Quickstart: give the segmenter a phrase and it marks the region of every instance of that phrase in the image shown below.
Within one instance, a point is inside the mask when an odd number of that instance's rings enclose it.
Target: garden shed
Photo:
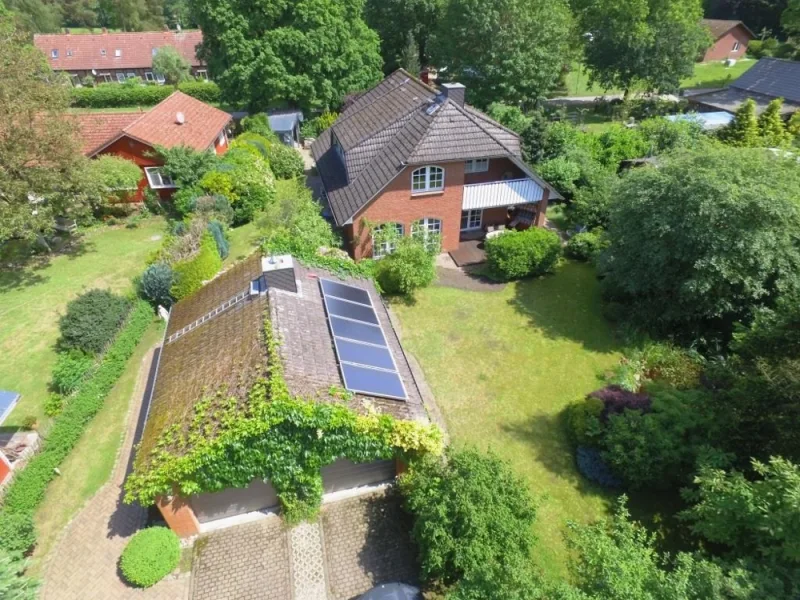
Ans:
[[[276,133],[283,143],[288,146],[293,146],[301,144],[300,125],[304,119],[302,111],[296,110],[288,110],[286,111],[272,111],[268,113],[269,124],[272,131]]]

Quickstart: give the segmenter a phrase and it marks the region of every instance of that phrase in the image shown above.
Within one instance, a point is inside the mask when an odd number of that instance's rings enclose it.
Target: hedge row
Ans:
[[[175,91],[176,87],[168,85],[134,85],[114,83],[107,83],[92,87],[72,88],[71,104],[75,107],[88,108],[105,108],[135,106],[151,106],[159,103]],[[215,103],[220,101],[220,89],[214,82],[190,81],[178,84],[177,89],[204,102]]]
[[[0,516],[0,546],[10,552],[25,552],[33,545],[32,520],[34,511],[43,499],[48,484],[56,475],[56,469],[67,456],[80,439],[87,425],[103,405],[106,397],[124,371],[128,361],[153,319],[153,310],[146,301],[137,300],[124,326],[105,354],[93,376],[85,381],[55,421],[49,433],[42,443],[41,450],[13,480],[6,494]]]
[[[176,280],[171,289],[172,296],[177,301],[190,295],[202,287],[204,281],[210,280],[218,273],[222,266],[222,260],[217,249],[217,245],[211,233],[206,231],[201,239],[200,249],[197,255],[188,260],[182,261],[172,265]]]

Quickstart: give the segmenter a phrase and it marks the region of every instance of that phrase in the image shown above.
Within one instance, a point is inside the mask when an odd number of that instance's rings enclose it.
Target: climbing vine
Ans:
[[[362,415],[342,404],[314,402],[292,397],[285,384],[274,338],[268,321],[264,329],[267,359],[264,374],[250,388],[246,404],[222,392],[207,395],[195,405],[193,418],[187,428],[175,425],[164,432],[149,455],[137,457],[136,468],[126,483],[126,501],[150,505],[161,495],[187,495],[246,486],[256,478],[270,481],[277,493],[286,520],[291,523],[313,518],[319,510],[323,489],[320,469],[341,456],[357,463],[396,458],[410,459],[419,454],[443,452],[441,432],[434,426],[399,419],[371,410]]]

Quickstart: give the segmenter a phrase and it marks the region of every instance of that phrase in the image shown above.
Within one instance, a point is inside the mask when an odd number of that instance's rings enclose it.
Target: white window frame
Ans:
[[[100,52],[101,56],[106,56],[107,52],[106,49],[101,49]]]
[[[470,231],[480,229],[482,225],[482,217],[483,209],[470,209],[468,210],[462,211],[461,219],[462,219],[460,231]],[[464,220],[466,217],[466,228],[464,225]]]
[[[165,79],[164,75],[163,75],[159,73],[155,73],[155,75],[157,83],[162,84],[164,84],[166,80]]]
[[[120,72],[116,73],[116,78],[118,83],[124,83],[126,80],[125,74]]]
[[[66,53],[67,57],[69,57],[73,56],[73,51],[71,49],[67,49]]]
[[[146,71],[145,74],[145,80],[148,82],[155,82],[155,77],[153,73],[154,72]]]
[[[393,253],[396,249],[397,242],[396,238],[377,242],[375,240],[375,234],[381,233],[384,229],[384,228],[394,226],[399,237],[404,236],[404,227],[402,223],[393,222],[389,222],[374,226],[372,234],[373,245],[372,252],[372,259],[379,259]]]
[[[412,223],[411,230],[411,236],[422,240],[427,246],[432,240],[429,238],[433,235],[437,235],[437,241],[441,239],[443,224],[441,219],[433,217],[425,217]]]
[[[115,49],[114,54],[115,57],[121,57],[122,55],[122,50],[120,49]]]
[[[110,73],[102,73],[98,75],[98,77],[102,77],[104,83],[109,83],[113,82],[113,80]]]
[[[137,77],[136,73],[132,72],[128,72],[126,75],[126,78],[129,79],[133,79]]]
[[[206,69],[196,70],[196,76],[205,81],[209,81],[208,73]]]
[[[737,52],[740,48],[740,42],[738,41],[737,40],[734,44],[732,52]]]
[[[59,57],[59,50],[57,49],[51,49],[51,54],[50,52],[51,59],[58,59]]]
[[[428,165],[414,170],[411,175],[411,189],[412,195],[429,193],[434,192],[439,192],[444,190],[444,168],[433,165]],[[435,180],[441,181],[437,184],[431,182]],[[422,187],[418,187],[421,183]]]
[[[149,185],[151,189],[173,189],[177,187],[172,180],[168,176],[162,175],[160,167],[145,167],[145,172]]]
[[[465,166],[464,171],[466,174],[473,173],[487,172],[489,169],[489,158],[480,158],[478,159],[471,159],[465,161]]]

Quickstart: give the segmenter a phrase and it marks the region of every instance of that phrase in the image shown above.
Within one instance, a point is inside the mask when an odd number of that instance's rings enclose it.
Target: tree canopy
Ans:
[[[381,78],[381,61],[378,36],[362,20],[363,0],[268,0],[264,2],[252,0],[196,0],[194,8],[205,37],[200,54],[208,64],[227,102],[244,102],[252,109],[264,109],[281,102],[293,103],[305,109],[335,107],[347,93],[368,88]]]
[[[388,73],[401,66],[407,69],[411,42],[416,45],[417,61],[427,61],[429,57],[429,41],[432,34],[437,30],[446,2],[445,0],[367,0],[364,11],[366,22],[380,36],[381,53],[384,63],[384,71]]]
[[[468,90],[468,102],[485,108],[492,102],[532,102],[542,97],[556,86],[569,52],[568,44],[572,18],[565,0],[449,0],[430,50],[433,61],[447,79],[465,84]]]
[[[174,46],[165,46],[158,49],[152,61],[152,67],[154,72],[163,76],[168,84],[177,84],[190,78],[190,66],[188,62]]]
[[[619,88],[627,91],[636,86],[642,86],[649,90],[673,92],[679,88],[681,79],[692,74],[697,58],[710,43],[710,35],[700,24],[703,14],[700,0],[589,0],[576,12],[580,28],[584,35],[584,51],[587,65],[590,70],[590,81],[597,83],[606,89]]]

